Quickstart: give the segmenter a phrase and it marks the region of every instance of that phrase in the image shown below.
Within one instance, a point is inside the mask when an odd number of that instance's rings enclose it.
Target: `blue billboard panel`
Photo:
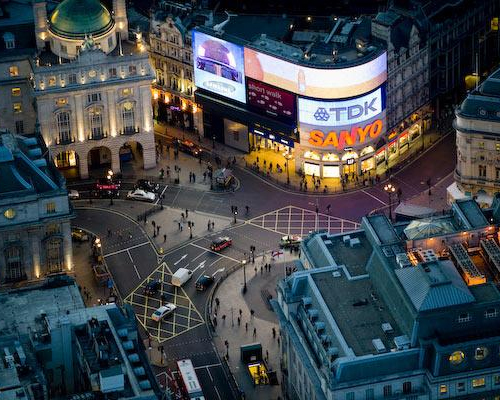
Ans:
[[[222,96],[238,101],[246,104],[245,87],[244,62],[244,52],[243,47],[208,35],[198,31],[193,30],[194,77],[196,86]]]

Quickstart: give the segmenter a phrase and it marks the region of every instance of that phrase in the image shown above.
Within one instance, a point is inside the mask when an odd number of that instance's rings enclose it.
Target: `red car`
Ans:
[[[228,237],[219,237],[213,241],[210,247],[212,251],[216,251],[217,252],[222,250],[223,249],[232,245],[232,239]]]

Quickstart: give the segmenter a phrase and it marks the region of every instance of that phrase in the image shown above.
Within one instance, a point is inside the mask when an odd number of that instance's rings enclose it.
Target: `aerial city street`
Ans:
[[[500,0],[397,0],[295,1],[74,0],[10,0],[0,4],[0,399],[59,399],[356,400],[500,399]]]

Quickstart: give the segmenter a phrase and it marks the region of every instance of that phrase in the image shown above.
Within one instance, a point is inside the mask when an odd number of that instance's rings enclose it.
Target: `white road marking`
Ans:
[[[184,254],[181,258],[174,263],[174,267],[175,266],[181,262],[181,261],[187,257],[187,254]]]
[[[209,267],[213,266],[214,264],[222,260],[222,258],[217,258],[215,261],[210,264],[209,263]]]
[[[169,185],[165,185],[165,186],[161,193],[158,197],[158,198],[155,203],[156,206],[158,203],[161,199],[161,198],[164,194],[168,186]]]
[[[205,251],[201,253],[192,260],[193,261],[195,261],[200,257],[206,253],[206,249]]]
[[[221,397],[218,390],[216,386],[215,385],[213,386],[219,399],[220,400],[221,400]]]
[[[131,261],[135,271],[139,279],[141,279],[141,277],[134,262],[130,253],[128,249],[127,248],[127,253],[130,259],[130,261]]]
[[[221,268],[217,270],[212,274],[212,277],[215,277],[216,274],[220,272],[222,272],[226,269],[225,268]]]
[[[203,269],[205,266],[205,262],[206,262],[205,260],[203,261],[192,271],[193,273],[197,271],[199,269]]]
[[[379,202],[384,205],[387,205],[387,203],[385,203],[385,202],[381,200],[377,197],[370,193],[364,190],[362,190],[360,191],[371,197]]]
[[[223,365],[220,363],[214,363],[216,364],[211,364],[200,366],[194,368],[196,371],[196,369],[200,369],[207,368],[207,369],[213,367],[219,367]],[[190,342],[186,342],[186,344],[188,343]]]
[[[106,257],[112,256],[126,251],[128,251],[140,247],[151,244],[149,241],[147,242],[141,243],[124,249],[106,254],[103,256]]]

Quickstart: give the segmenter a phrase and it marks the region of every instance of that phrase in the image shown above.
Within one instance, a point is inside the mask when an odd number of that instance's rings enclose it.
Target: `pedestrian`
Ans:
[[[196,176],[194,172],[192,175],[193,183],[197,182],[196,181]]]
[[[213,220],[211,224],[212,224],[212,232],[214,229],[215,223]]]
[[[156,229],[157,231],[157,235],[158,235],[161,228],[161,226],[157,225]]]
[[[331,205],[329,203],[326,208],[327,209],[327,213],[330,214]]]
[[[223,323],[225,324],[226,316],[224,313],[222,316]]]
[[[112,232],[111,229],[108,228],[107,231],[107,236],[110,237],[112,236]]]
[[[157,223],[153,220],[151,223],[153,227],[154,228],[155,228],[156,224]]]
[[[183,224],[181,221],[180,226],[181,233],[183,230]]]
[[[239,309],[239,316],[242,317],[242,309]]]
[[[206,171],[204,171],[203,176],[203,182],[207,182],[206,181],[207,174]]]
[[[277,341],[279,347],[280,344],[280,339],[278,336]]]
[[[220,305],[220,301],[218,297],[215,298],[216,308],[218,309]]]
[[[267,349],[266,351],[266,360],[265,358],[266,362],[267,362],[269,358],[269,354]]]
[[[181,220],[184,221],[185,217],[184,213],[181,213]]]
[[[178,229],[180,232],[181,228],[181,222],[178,222]]]
[[[252,319],[253,319],[255,311],[252,309],[250,310],[251,318]]]
[[[245,325],[245,331],[248,332],[248,322],[246,322]]]
[[[257,332],[255,327],[254,326],[253,333],[253,338],[255,339],[257,335]]]
[[[264,266],[265,271],[267,272],[267,262]]]
[[[188,218],[188,209],[185,210],[186,218]]]
[[[217,317],[215,316],[214,315],[213,322],[214,327],[217,327]]]
[[[261,264],[260,270],[261,276],[263,273],[263,267]]]
[[[270,273],[271,271],[271,265],[269,262],[268,267]]]
[[[237,323],[239,327],[241,324],[241,318],[239,317],[237,317]]]
[[[165,233],[163,236],[163,243],[165,243],[167,238],[167,236]]]
[[[276,330],[273,326],[272,330],[272,334],[274,340],[276,337]]]
[[[255,266],[254,269],[255,275],[257,275],[257,266]]]
[[[210,231],[211,226],[211,222],[209,219],[207,225],[207,230]]]

